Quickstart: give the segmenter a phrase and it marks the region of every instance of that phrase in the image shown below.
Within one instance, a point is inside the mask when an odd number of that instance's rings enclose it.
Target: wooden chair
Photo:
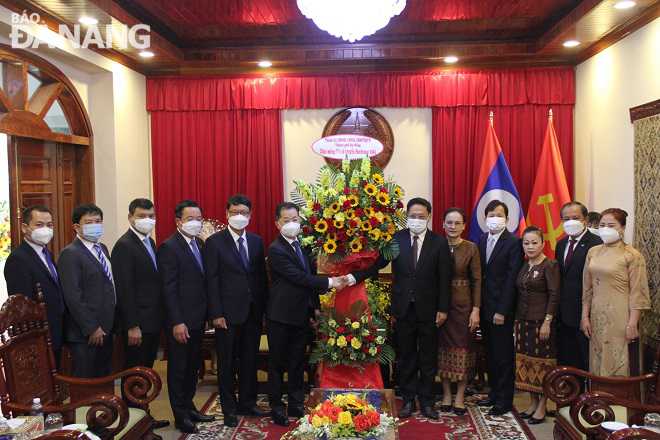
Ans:
[[[644,425],[644,415],[650,412],[660,412],[660,378],[659,374],[660,364],[660,343],[656,348],[652,372],[646,375],[622,378],[601,377],[572,367],[562,366],[554,368],[544,379],[543,386],[545,394],[558,406],[553,433],[555,440],[577,440],[597,437],[608,438],[613,434],[600,427],[601,422],[614,421],[629,424]],[[589,380],[592,391],[580,394],[580,382],[585,379]],[[631,438],[655,438],[653,437],[634,437],[635,433],[630,431]],[[641,386],[647,386],[645,393],[640,392]],[[648,397],[642,400],[644,393]]]
[[[62,413],[65,423],[87,422],[88,425],[108,427],[111,438],[141,439],[152,433],[152,422],[148,406],[159,394],[162,386],[160,376],[150,368],[136,367],[104,378],[82,379],[58,375],[52,348],[47,318],[40,287],[37,285],[39,302],[35,302],[22,295],[11,295],[0,310],[0,369],[4,369],[4,375],[0,374],[0,403],[5,417],[9,417],[10,412],[15,416],[29,414],[32,398],[39,397],[44,407],[44,413]],[[128,408],[121,398],[114,395],[114,381],[125,377],[124,389],[128,398],[137,408]],[[70,403],[64,405],[62,395],[62,384],[69,385]]]

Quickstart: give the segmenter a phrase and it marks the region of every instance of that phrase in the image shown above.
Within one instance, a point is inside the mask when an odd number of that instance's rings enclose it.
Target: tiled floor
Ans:
[[[174,421],[167,394],[166,374],[167,362],[159,360],[155,364],[154,368],[160,375],[163,380],[163,388],[160,394],[151,405],[152,415],[157,419],[166,419],[172,421],[169,427],[157,430],[156,433],[162,436],[164,440],[175,440],[182,434],[174,428]],[[212,393],[217,391],[217,387],[216,376],[207,374],[204,379],[198,385],[197,393],[195,399],[195,403],[199,410],[208,399]],[[552,439],[552,430],[554,419],[548,417],[545,422],[539,425],[530,426],[532,432],[538,440],[547,440]],[[528,401],[528,393],[516,392],[514,401],[514,405],[521,411],[527,407]],[[265,376],[260,371],[260,380],[264,380]],[[413,440],[411,439],[401,439],[404,440]]]

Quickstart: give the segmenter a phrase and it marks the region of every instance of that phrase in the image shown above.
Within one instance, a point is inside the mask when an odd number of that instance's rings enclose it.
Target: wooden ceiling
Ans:
[[[0,0],[0,4],[14,11],[38,12],[49,26],[76,24],[81,16],[90,16],[99,20],[99,24],[132,25],[143,23],[150,25],[152,59],[141,58],[136,49],[98,49],[101,53],[134,69],[150,75],[312,72],[346,71],[459,69],[575,65],[607,47],[660,15],[660,0],[636,0],[636,5],[628,9],[616,9],[612,0],[408,0],[404,11],[381,30],[354,43],[348,43],[321,30],[300,12],[294,0]],[[268,59],[274,65],[268,69],[258,68],[257,62]],[[572,49],[562,46],[566,40],[576,40],[581,43]],[[457,56],[459,61],[451,65],[444,62],[446,56]]]

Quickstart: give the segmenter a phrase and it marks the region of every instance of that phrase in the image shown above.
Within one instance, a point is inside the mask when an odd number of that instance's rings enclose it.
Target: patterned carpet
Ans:
[[[436,420],[428,419],[418,412],[407,419],[407,423],[399,428],[399,437],[404,440],[421,439],[426,437],[434,439],[455,440],[506,440],[535,439],[525,422],[521,420],[514,413],[508,413],[500,417],[492,417],[487,415],[487,409],[477,407],[474,403],[485,396],[475,395],[465,398],[469,412],[462,417],[447,413],[441,413],[440,419]],[[201,440],[220,439],[243,440],[270,439],[279,439],[282,435],[296,426],[296,419],[291,418],[291,425],[285,428],[273,423],[270,417],[239,416],[239,425],[235,428],[228,428],[223,425],[221,408],[215,392],[207,402],[202,409],[204,413],[217,416],[218,420],[214,422],[197,424],[200,433],[191,435],[183,434],[178,440]],[[265,395],[258,395],[258,406],[267,407],[267,399]],[[402,401],[397,398],[397,406],[401,407]]]

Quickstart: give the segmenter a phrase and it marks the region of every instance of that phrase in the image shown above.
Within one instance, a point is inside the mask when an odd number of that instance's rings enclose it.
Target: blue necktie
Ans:
[[[92,246],[96,250],[98,257],[98,258],[104,270],[106,275],[110,282],[114,284],[111,272],[110,271],[106,261],[101,247],[100,244],[96,243]]]
[[[154,265],[156,267],[156,271],[158,269],[157,266],[156,257],[151,245],[149,238],[150,237],[146,237],[143,241],[146,246],[146,247]]]
[[[238,251],[244,266],[247,270],[248,267],[248,259],[246,250],[243,244],[244,240],[243,237],[239,237],[238,240]]]
[[[297,240],[292,241],[292,246],[293,246],[300,261],[303,267],[307,270],[307,266],[306,266],[304,257],[300,248],[299,244]]]
[[[47,248],[45,246],[42,251],[45,257],[48,267],[51,274],[58,287],[60,287],[59,280],[58,276],[53,264],[51,256]],[[59,295],[60,300],[61,310],[64,311],[64,304],[61,291]]]
[[[197,261],[201,271],[204,273],[203,265],[201,255],[198,248],[195,238],[193,238],[190,243],[192,250],[193,253]]]

